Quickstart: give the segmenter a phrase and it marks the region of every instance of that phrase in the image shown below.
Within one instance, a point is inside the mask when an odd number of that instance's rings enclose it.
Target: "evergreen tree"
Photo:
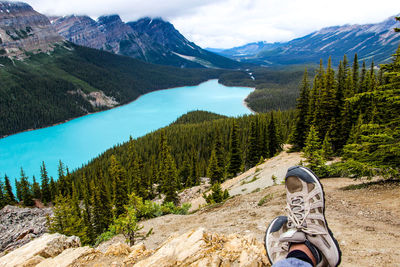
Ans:
[[[58,186],[59,192],[57,192],[63,194],[61,195],[66,195],[68,190],[67,188],[67,184],[65,179],[64,166],[61,160],[59,161],[58,170]]]
[[[86,229],[86,233],[85,234],[87,238],[89,243],[93,243],[95,239],[94,231],[92,221],[93,223],[93,219],[90,204],[89,188],[84,188],[83,197],[83,202],[84,206],[83,213],[83,225],[84,223]]]
[[[38,200],[42,199],[41,198],[41,191],[40,186],[38,182],[37,183],[34,175],[33,177],[32,190],[33,198],[34,198]]]
[[[222,191],[222,189],[220,183],[217,182],[216,184],[215,182],[211,188],[211,193],[208,195],[207,196],[205,192],[203,195],[204,200],[205,199],[208,204],[220,203],[229,198],[229,194],[228,190]]]
[[[192,149],[191,156],[191,161],[192,159],[190,173],[190,184],[191,186],[200,185],[200,179],[198,171],[198,153],[195,151],[197,150]]]
[[[310,130],[305,143],[304,154],[307,159],[308,164],[309,162],[309,167],[314,170],[321,166],[321,162],[322,164],[321,145],[320,140],[318,136],[318,132],[315,130],[314,126],[311,126]]]
[[[15,178],[14,182],[16,190],[16,198],[17,202],[20,202],[22,199],[22,190],[21,183]]]
[[[223,181],[224,177],[225,169],[225,155],[220,132],[217,127],[216,131],[214,147],[218,165],[220,172],[221,181]]]
[[[83,245],[84,244],[89,244],[90,240],[86,237],[87,229],[85,225],[79,205],[79,201],[77,192],[74,184],[72,184],[72,197],[66,196],[58,195],[55,200],[55,205],[53,211],[54,212],[53,217],[49,218],[49,231],[54,234],[55,232],[70,236],[74,235],[79,237]]]
[[[21,193],[21,199],[23,202],[24,206],[33,206],[34,204],[31,187],[29,183],[28,178],[25,174],[22,168],[21,169],[20,179]]]
[[[8,205],[12,205],[16,203],[16,200],[8,177],[6,174],[4,178],[5,182],[4,186],[5,192],[5,204]]]
[[[240,145],[238,138],[239,138],[238,133],[238,127],[234,120],[232,126],[232,130],[230,136],[230,156],[229,167],[228,172],[230,176],[236,176],[241,170],[242,161]]]
[[[162,185],[161,190],[165,195],[164,202],[172,202],[176,204],[178,202],[177,193],[177,182],[178,178],[176,166],[174,159],[170,153],[170,149],[167,143],[165,132],[162,132],[160,140],[159,165],[159,172],[158,176]]]
[[[42,200],[44,204],[51,202],[51,190],[50,190],[48,174],[44,162],[42,162],[42,165],[40,170],[41,176],[41,200]]]
[[[269,157],[273,157],[277,152],[282,150],[282,145],[280,139],[279,141],[279,137],[277,129],[275,123],[273,112],[271,112],[271,117],[269,121],[268,127],[269,139]]]
[[[269,152],[269,136],[267,126],[269,126],[265,123],[263,123],[261,127],[262,130],[260,135],[262,136],[262,140],[260,150],[261,148],[261,156],[265,158],[268,158]]]
[[[368,81],[367,80],[367,73],[365,61],[363,61],[362,66],[360,79],[359,90],[356,92],[359,93],[366,92],[367,90]]]
[[[3,183],[0,177],[0,211],[6,204],[6,199],[4,189]]]
[[[295,126],[293,132],[292,137],[291,137],[294,150],[301,150],[304,146],[306,133],[308,132],[307,118],[309,110],[309,105],[310,85],[309,85],[307,69],[305,69],[300,91],[300,96],[297,101],[296,111],[297,113]]]
[[[354,56],[353,67],[352,76],[353,74],[352,81],[353,79],[353,84],[354,92],[358,92],[359,90],[359,68],[358,57],[357,52]]]
[[[316,105],[314,125],[317,131],[320,135],[320,140],[324,137],[330,126],[327,122],[331,122],[335,115],[335,110],[337,106],[335,97],[336,87],[335,76],[334,71],[332,68],[331,58],[329,58],[327,67],[323,82],[324,80],[323,87],[320,87],[320,95],[319,99],[317,107]]]
[[[308,126],[312,125],[315,120],[315,112],[317,104],[317,100],[319,93],[319,83],[320,85],[319,75],[316,75],[314,78],[312,89],[311,89],[309,97],[308,111],[306,123]]]
[[[109,172],[112,179],[113,199],[112,203],[113,205],[113,210],[114,218],[118,218],[119,216],[124,213],[124,206],[127,202],[127,197],[126,182],[125,184],[126,178],[126,171],[121,165],[120,163],[113,154],[110,158]]]
[[[53,201],[58,194],[57,184],[55,182],[53,178],[54,177],[50,177],[50,181],[49,185],[51,196],[51,201]]]
[[[134,142],[131,136],[130,135],[130,139],[128,143],[128,165],[127,169],[128,181],[128,193],[135,192],[136,195],[142,196],[144,195],[144,191],[142,179],[142,175],[140,167],[140,162],[139,157],[134,146]]]
[[[210,179],[211,184],[212,183],[221,182],[222,180],[221,171],[219,167],[215,149],[213,149],[211,155],[208,166],[207,175]]]
[[[163,176],[162,176],[165,182],[164,185],[164,190],[165,196],[164,203],[171,202],[175,204],[179,203],[178,202],[177,189],[177,171],[176,167],[175,162],[171,154],[168,152],[163,166],[164,168],[161,172]]]
[[[179,184],[181,184],[185,186],[185,187],[189,187],[191,186],[190,175],[191,167],[189,161],[189,159],[185,159],[181,166],[181,167],[179,170]]]
[[[109,217],[110,219],[109,213],[110,215],[111,209],[107,208],[109,207],[109,200],[107,199],[102,199],[102,195],[100,186],[96,186],[94,182],[94,180],[91,180],[90,186],[91,186],[93,194],[92,193],[91,200],[92,212],[93,232],[95,236],[97,236],[104,232],[110,222]]]
[[[260,155],[259,138],[259,130],[257,126],[256,121],[252,120],[250,127],[249,145],[248,154],[246,158],[247,162],[246,161],[247,168],[251,168],[257,164],[261,154]]]
[[[329,134],[332,138],[332,149],[335,151],[341,149],[342,143],[342,131],[343,133],[342,127],[344,111],[344,107],[346,87],[346,82],[348,74],[347,59],[345,55],[342,63],[342,60],[339,65],[337,77],[337,85],[335,95],[335,102],[336,104],[334,110],[333,117],[331,122]]]
[[[327,132],[324,139],[321,150],[321,154],[324,159],[330,159],[333,155],[333,151],[332,146],[329,135],[329,132]]]

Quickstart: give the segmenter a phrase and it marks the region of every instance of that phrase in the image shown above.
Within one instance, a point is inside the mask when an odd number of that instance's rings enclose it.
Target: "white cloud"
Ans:
[[[203,47],[218,47],[226,48],[245,44],[249,42],[260,41],[274,42],[279,41],[287,41],[327,26],[358,23],[359,24],[379,22],[390,16],[400,14],[400,7],[397,0],[382,0],[378,3],[374,0],[301,0],[171,0],[112,0],[27,0],[36,10],[42,13],[59,15],[76,14],[86,14],[94,18],[106,14],[119,14],[124,21],[130,21],[146,16],[161,17],[172,22],[178,30],[190,40]]]

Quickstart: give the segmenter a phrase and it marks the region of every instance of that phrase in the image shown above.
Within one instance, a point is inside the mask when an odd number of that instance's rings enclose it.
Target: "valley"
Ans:
[[[292,243],[306,257],[300,258],[321,267],[342,266],[394,266],[400,261],[398,236],[400,158],[400,18],[394,4],[363,1],[318,3],[261,0],[173,1],[166,3],[156,0],[130,2],[123,0],[114,3],[67,0],[54,2],[26,0],[30,3],[0,1],[0,266],[138,266],[213,266],[269,266],[277,260],[269,252],[279,249],[283,257],[295,255],[288,253]],[[273,232],[276,243],[263,244],[268,223],[287,209],[290,215],[283,232]],[[317,180],[321,179],[326,194],[319,193],[308,202],[311,193],[322,188],[309,185]],[[285,191],[289,182],[297,182],[295,192],[286,199]],[[287,169],[295,165],[305,166],[313,171],[298,167],[285,182]],[[334,242],[324,219],[325,202],[327,220],[339,243]],[[301,178],[303,191],[298,193],[300,182],[295,177]],[[277,236],[289,236],[288,244]]]

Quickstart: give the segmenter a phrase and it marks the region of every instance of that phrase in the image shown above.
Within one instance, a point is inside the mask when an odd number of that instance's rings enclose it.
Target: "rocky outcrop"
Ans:
[[[227,266],[267,266],[268,262],[263,245],[253,238],[232,234],[227,236],[208,232],[203,228],[199,228],[180,235],[172,236],[167,240],[155,251],[146,249],[145,245],[141,243],[130,247],[124,243],[117,243],[110,245],[105,253],[88,247],[76,247],[79,243],[79,239],[72,237],[68,238],[60,234],[46,235],[0,258],[0,266],[38,266],[43,267],[92,266],[120,266],[153,267],[192,266],[208,266],[212,267]]]
[[[23,57],[26,51],[34,52],[41,51],[45,52],[51,50],[53,47],[54,43],[62,42],[63,38],[55,31],[47,17],[35,11],[32,7],[25,3],[1,1],[0,4],[0,53],[3,55]]]
[[[228,236],[221,235],[213,233],[208,233],[202,228],[188,232],[180,236],[170,238],[150,257],[137,263],[135,266],[139,267],[152,266],[164,267],[171,266],[261,266],[266,266],[268,263],[263,246],[259,242],[252,238],[248,238],[233,234]]]
[[[53,258],[60,254],[68,248],[80,247],[80,242],[79,238],[73,236],[69,237],[59,234],[44,234],[44,235],[17,249],[0,258],[0,267],[27,266],[34,266],[48,258]],[[51,265],[54,266],[60,266],[58,265]]]
[[[52,215],[52,208],[22,208],[14,206],[5,206],[0,212],[0,252],[9,251],[27,243],[33,239],[42,235],[47,231],[46,220],[47,216]]]

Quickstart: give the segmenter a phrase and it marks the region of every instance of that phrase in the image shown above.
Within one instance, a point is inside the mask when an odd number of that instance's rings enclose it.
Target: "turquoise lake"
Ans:
[[[130,135],[135,138],[142,136],[161,127],[166,126],[188,111],[197,110],[205,110],[229,116],[237,116],[252,113],[249,109],[244,106],[243,101],[253,89],[241,87],[225,87],[216,80],[211,80],[196,86],[181,87],[153,92],[142,96],[138,99],[126,105],[109,110],[81,117],[62,124],[32,131],[24,132],[0,139],[0,178],[6,174],[14,184],[14,178],[19,178],[21,166],[32,181],[33,174],[40,181],[40,171],[41,161],[45,162],[49,174],[57,179],[57,167],[60,159],[71,170],[78,168],[110,147],[128,140]]]

